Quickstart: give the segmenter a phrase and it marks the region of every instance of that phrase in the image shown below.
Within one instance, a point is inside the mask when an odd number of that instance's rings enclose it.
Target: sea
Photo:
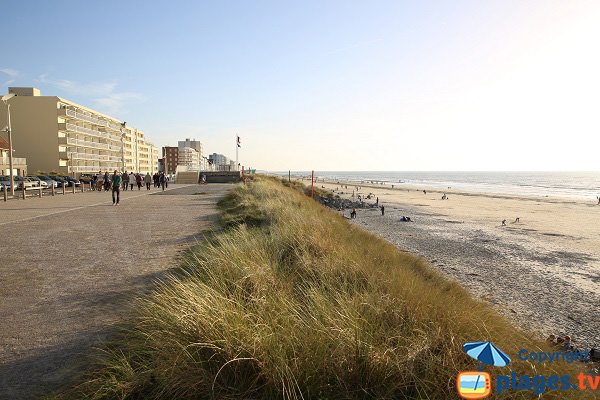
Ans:
[[[379,171],[315,171],[315,178],[319,179],[347,181],[358,184],[363,183],[377,183],[389,187],[415,186],[440,190],[449,189],[459,191],[516,196],[548,197],[577,200],[597,201],[600,194],[600,172],[457,172]],[[301,176],[310,178],[311,171],[290,171],[293,176]],[[283,172],[270,172],[275,175],[287,176],[289,171]]]

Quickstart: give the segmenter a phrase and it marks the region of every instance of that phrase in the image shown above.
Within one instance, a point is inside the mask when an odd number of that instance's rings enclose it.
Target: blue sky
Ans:
[[[599,129],[600,57],[596,49],[600,33],[600,2],[591,1],[381,1],[363,2],[341,1],[287,2],[265,1],[174,2],[116,1],[89,2],[57,0],[53,1],[2,2],[4,38],[0,54],[0,91],[5,92],[7,86],[37,86],[46,95],[58,95],[113,115],[143,130],[159,147],[187,137],[204,141],[206,150],[233,156],[235,134],[242,136],[241,162],[260,169],[285,170],[598,170],[597,154]]]

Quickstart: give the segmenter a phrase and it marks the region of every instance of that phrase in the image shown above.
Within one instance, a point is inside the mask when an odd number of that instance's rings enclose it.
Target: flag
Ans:
[[[241,141],[239,136],[237,136],[237,147],[241,147]]]

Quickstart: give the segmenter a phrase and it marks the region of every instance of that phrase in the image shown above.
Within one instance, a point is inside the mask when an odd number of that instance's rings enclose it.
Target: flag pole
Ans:
[[[236,133],[236,139],[235,143],[236,149],[236,159],[235,167],[239,172],[238,162],[239,164],[238,157],[239,141],[239,137]]]

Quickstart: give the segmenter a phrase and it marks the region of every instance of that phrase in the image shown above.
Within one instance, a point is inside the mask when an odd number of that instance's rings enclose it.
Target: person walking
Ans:
[[[144,178],[144,181],[146,185],[147,190],[151,190],[150,188],[152,180],[152,175],[151,177],[150,173],[147,173]]]
[[[159,175],[160,174],[156,173],[153,175],[154,187],[157,188],[159,187]]]
[[[120,195],[121,177],[118,171],[119,170],[114,170],[114,174],[111,176],[110,181],[110,185],[112,188],[112,196],[113,206],[115,205],[119,205]]]
[[[110,178],[108,173],[106,170],[104,177],[104,191],[108,191],[110,188]]]
[[[133,190],[135,183],[136,185],[136,180],[135,176],[132,171],[129,175],[129,178],[130,190]]]
[[[161,186],[163,191],[165,190],[166,181],[166,177],[164,173],[162,171],[159,176],[159,182]]]
[[[382,204],[380,208],[381,210],[381,215],[384,216],[385,210],[384,204],[383,206]]]
[[[136,174],[135,179],[137,184],[138,190],[141,190],[142,182],[142,178],[140,173]]]
[[[129,183],[129,176],[125,171],[122,177],[123,183],[123,187],[124,191],[127,191]]]

